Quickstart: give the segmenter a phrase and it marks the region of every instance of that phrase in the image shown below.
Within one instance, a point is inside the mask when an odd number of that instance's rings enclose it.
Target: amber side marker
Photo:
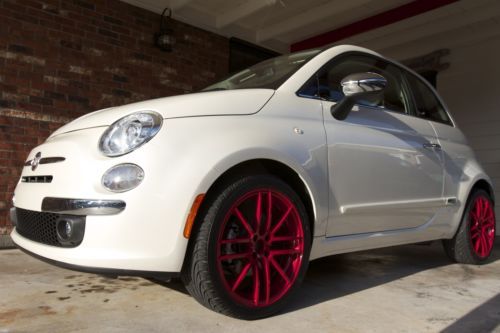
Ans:
[[[196,216],[199,209],[204,198],[205,194],[199,194],[195,199],[192,205],[191,209],[187,218],[183,234],[185,238],[189,239]]]

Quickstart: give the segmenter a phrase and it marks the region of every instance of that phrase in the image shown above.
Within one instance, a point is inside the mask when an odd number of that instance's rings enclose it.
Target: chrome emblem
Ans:
[[[41,152],[38,152],[35,156],[31,162],[31,167],[32,171],[36,170],[37,166],[38,167],[41,157]]]

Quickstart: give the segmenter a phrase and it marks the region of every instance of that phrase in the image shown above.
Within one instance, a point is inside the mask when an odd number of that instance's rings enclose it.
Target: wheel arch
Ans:
[[[466,208],[474,191],[481,189],[487,192],[490,196],[494,204],[495,201],[493,187],[488,177],[483,173],[477,175],[469,182],[460,184],[457,194],[458,201],[460,205],[453,214],[450,218],[449,227],[445,234],[443,238],[450,239],[454,237],[458,231],[466,210]]]
[[[471,188],[469,192],[469,197],[475,190],[480,189],[481,189],[487,192],[495,205],[495,196],[493,188],[490,182],[489,182],[485,179],[478,179]]]
[[[301,199],[306,209],[310,223],[311,237],[314,237],[314,230],[316,218],[316,208],[314,204],[314,197],[307,183],[295,169],[283,162],[267,158],[256,158],[236,163],[223,172],[215,179],[206,192],[204,201],[200,210],[203,210],[207,204],[211,201],[212,196],[216,194],[226,182],[249,175],[262,174],[272,175],[278,178],[290,186],[297,194]],[[195,225],[201,222],[196,220]]]

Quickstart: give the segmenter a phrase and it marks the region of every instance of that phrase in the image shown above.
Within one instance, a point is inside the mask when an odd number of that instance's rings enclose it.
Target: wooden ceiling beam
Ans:
[[[324,46],[346,38],[352,36],[388,25],[429,11],[459,1],[457,0],[416,0],[412,2],[389,10],[384,12],[361,20],[322,34],[304,40],[291,45],[291,52],[295,51],[312,48]]]
[[[220,29],[225,27],[251,15],[256,13],[261,10],[276,5],[277,0],[252,0],[244,3],[221,14],[216,16],[216,28]]]

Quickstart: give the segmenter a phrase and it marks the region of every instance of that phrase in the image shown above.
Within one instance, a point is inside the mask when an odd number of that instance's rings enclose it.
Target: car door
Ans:
[[[438,142],[442,149],[444,165],[444,186],[443,195],[446,200],[448,205],[452,205],[458,202],[457,193],[459,188],[459,184],[465,179],[464,170],[471,152],[466,139],[463,134],[454,124],[447,112],[443,104],[431,86],[421,78],[408,71],[405,71],[405,78],[412,92],[414,103],[416,116],[429,121],[438,136]],[[453,215],[447,214],[447,217]]]
[[[324,124],[327,137],[330,199],[327,236],[335,236],[414,228],[429,222],[440,207],[444,206],[443,193],[443,172],[442,155],[435,145],[436,135],[428,121],[411,115],[412,99],[408,92],[401,70],[397,66],[377,57],[364,54],[348,54],[334,59],[327,64],[316,74],[317,95],[323,99]],[[375,103],[363,102],[355,106],[347,118],[342,121],[334,119],[331,114],[331,107],[343,98],[340,82],[348,74],[374,72],[382,75],[389,81],[381,102]]]

